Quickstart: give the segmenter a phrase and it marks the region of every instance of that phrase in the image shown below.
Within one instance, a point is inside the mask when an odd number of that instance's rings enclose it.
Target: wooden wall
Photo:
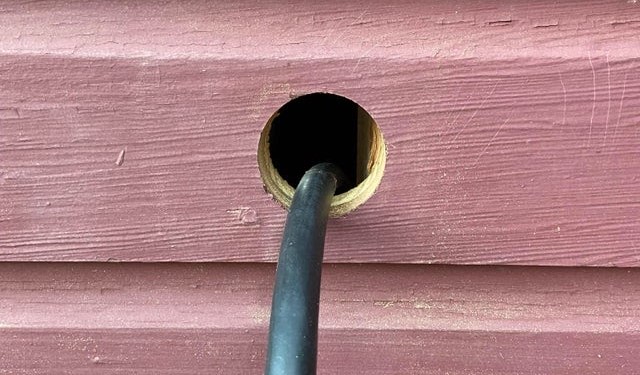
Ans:
[[[636,374],[640,363],[640,270],[493,266],[353,265],[327,265],[324,270],[320,313],[319,374]],[[274,266],[263,264],[100,264],[12,263],[0,265],[0,363],[5,373],[17,373],[256,374],[263,370]]]
[[[137,373],[141,374],[260,373],[263,365],[272,278],[285,212],[263,189],[255,157],[261,130],[271,115],[292,97],[314,92],[332,92],[355,100],[373,116],[385,136],[388,158],[379,191],[354,213],[329,223],[321,310],[319,367],[322,374],[634,374],[640,372],[640,272],[640,144],[640,4],[635,1],[364,1],[348,2],[230,1],[8,1],[0,2],[0,262],[0,373]]]
[[[355,213],[332,224],[326,257],[329,262],[363,262],[634,266],[640,264],[636,250],[640,243],[640,144],[637,107],[640,103],[640,71],[638,66],[640,6],[632,2],[458,2],[340,3],[328,1],[307,4],[189,1],[167,2],[3,2],[0,41],[0,180],[2,184],[0,259],[19,261],[44,260],[93,261],[275,261],[284,212],[264,193],[256,164],[259,133],[269,117],[293,96],[325,90],[350,97],[367,109],[380,126],[388,146],[387,169],[378,193]]]

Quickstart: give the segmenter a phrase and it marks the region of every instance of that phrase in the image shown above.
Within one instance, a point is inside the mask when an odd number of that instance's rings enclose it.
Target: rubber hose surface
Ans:
[[[300,181],[296,189],[286,221],[277,267],[271,314],[267,355],[267,363],[265,373],[269,375],[283,375],[316,374],[318,321],[321,270],[324,248],[325,236],[330,204],[337,185],[335,166],[324,163],[315,166],[306,172]]]

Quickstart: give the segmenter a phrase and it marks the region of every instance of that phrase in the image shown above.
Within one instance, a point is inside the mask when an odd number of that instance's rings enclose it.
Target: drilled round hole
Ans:
[[[258,163],[262,179],[268,192],[285,207],[289,208],[297,184],[307,170],[318,163],[327,162],[334,163],[344,172],[346,181],[339,187],[332,201],[330,214],[335,217],[343,215],[355,209],[373,195],[381,180],[385,166],[386,152],[382,135],[377,125],[370,115],[356,103],[344,97],[327,93],[314,93],[295,98],[284,105],[270,117],[261,134],[258,151]]]

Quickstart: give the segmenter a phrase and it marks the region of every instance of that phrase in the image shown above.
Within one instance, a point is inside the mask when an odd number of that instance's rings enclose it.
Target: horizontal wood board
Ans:
[[[344,265],[325,265],[321,300],[319,358],[319,374],[638,374],[640,364],[640,269],[392,265]],[[265,264],[184,264],[0,263],[0,373],[19,374],[69,373],[78,374],[108,374],[129,373],[152,374],[260,374],[263,366],[274,266]]]
[[[386,140],[388,157],[385,175],[377,193],[356,212],[329,225],[326,261],[343,262],[628,266],[640,266],[640,112],[640,3],[623,1],[516,1],[348,2],[323,1],[301,4],[284,2],[174,1],[170,2],[38,2],[4,1],[0,7],[0,261],[275,261],[285,213],[263,190],[256,161],[258,137],[267,119],[291,97],[326,90],[357,100],[376,119]]]

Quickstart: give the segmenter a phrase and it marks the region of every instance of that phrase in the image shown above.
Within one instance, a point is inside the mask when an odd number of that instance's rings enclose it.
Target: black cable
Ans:
[[[331,200],[334,194],[340,174],[332,164],[324,163],[313,167],[304,174],[296,189],[286,221],[277,268],[272,304],[267,355],[266,375],[316,374],[318,317],[321,273],[326,228]]]

